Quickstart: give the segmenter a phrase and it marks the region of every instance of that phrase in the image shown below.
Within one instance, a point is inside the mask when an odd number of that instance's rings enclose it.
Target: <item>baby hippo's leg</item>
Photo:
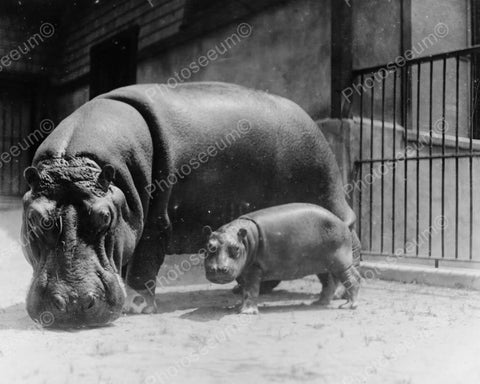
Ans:
[[[243,294],[243,290],[242,286],[244,283],[243,279],[240,277],[236,279],[237,283],[237,284],[232,290],[233,293],[238,295]]]
[[[244,272],[242,288],[243,292],[242,301],[239,312],[242,314],[256,315],[258,312],[257,302],[259,294],[262,275],[262,272],[259,266],[252,265]]]
[[[315,302],[315,304],[322,305],[329,305],[334,296],[336,290],[337,284],[336,280],[331,273],[323,273],[317,275],[322,285],[322,289],[319,300]]]
[[[269,294],[272,293],[273,289],[277,287],[281,282],[281,280],[272,280],[270,281],[265,281],[261,282],[260,289],[260,293],[261,295],[265,294]]]
[[[274,280],[270,281],[262,281],[260,286],[260,290],[259,294],[261,295],[268,294],[272,293],[273,289],[279,285],[281,281],[279,280]],[[237,278],[237,283],[238,283],[231,291],[235,294],[242,294],[243,290],[242,289],[242,283]]]

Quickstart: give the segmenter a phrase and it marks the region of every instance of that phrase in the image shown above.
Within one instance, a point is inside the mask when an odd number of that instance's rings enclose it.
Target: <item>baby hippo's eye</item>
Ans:
[[[230,257],[234,259],[238,258],[240,254],[240,250],[238,246],[233,246],[229,248],[229,253]]]

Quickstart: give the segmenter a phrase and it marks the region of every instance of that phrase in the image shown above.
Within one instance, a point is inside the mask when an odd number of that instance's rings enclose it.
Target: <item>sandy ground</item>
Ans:
[[[274,293],[263,298],[259,316],[238,316],[232,308],[238,299],[230,293],[230,286],[216,286],[208,284],[170,287],[157,294],[160,314],[123,317],[109,327],[68,332],[43,330],[31,322],[24,309],[24,299],[31,271],[14,240],[18,237],[19,211],[2,212],[0,216],[0,334],[0,383],[87,383],[92,384],[169,383],[364,383],[480,383],[480,294],[476,292],[380,282],[366,284],[361,291],[360,307],[354,311],[337,309],[338,301],[324,309],[310,305],[321,288],[315,277],[281,284]]]

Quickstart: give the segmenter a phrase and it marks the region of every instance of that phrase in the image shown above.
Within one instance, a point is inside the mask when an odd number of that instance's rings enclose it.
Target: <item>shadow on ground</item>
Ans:
[[[186,319],[194,321],[205,322],[213,320],[219,320],[225,316],[237,313],[236,305],[240,302],[241,297],[232,293],[231,289],[207,289],[203,290],[186,292],[168,292],[155,295],[158,308],[158,312],[155,316],[159,316],[177,311],[193,310],[180,316],[181,319]],[[312,294],[297,292],[291,292],[284,290],[278,290],[269,294],[261,296],[259,302],[260,311],[263,313],[284,312],[295,310],[321,310],[322,307],[314,305],[306,305],[303,303],[292,304],[291,301],[309,301],[316,300],[317,296]],[[41,328],[30,319],[25,309],[25,303],[18,303],[4,308],[0,308],[0,330],[10,329],[21,330],[33,330],[31,329]]]
[[[156,300],[159,310],[158,314],[173,312],[179,310],[187,310],[192,309],[192,311],[181,315],[180,318],[196,321],[205,322],[213,320],[218,320],[227,315],[237,314],[236,306],[241,302],[241,296],[233,294],[231,289],[216,289],[214,290],[205,290],[186,292],[171,292],[156,295]],[[291,311],[293,308],[302,310],[311,308],[310,305],[306,305],[302,303],[295,304],[291,304],[292,301],[309,301],[316,300],[319,296],[306,293],[296,292],[292,292],[284,290],[276,290],[269,294],[260,296],[259,305],[261,312],[272,312]],[[316,306],[311,309],[321,309],[322,307]]]

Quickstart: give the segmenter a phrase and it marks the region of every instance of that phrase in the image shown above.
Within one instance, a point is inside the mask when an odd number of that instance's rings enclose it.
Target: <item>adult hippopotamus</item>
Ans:
[[[208,236],[207,244],[205,248],[205,269],[207,279],[215,283],[224,284],[236,280],[240,281],[243,291],[243,299],[239,313],[248,314],[258,314],[257,301],[260,290],[261,281],[290,280],[317,273],[321,280],[328,271],[345,286],[348,302],[351,308],[355,308],[359,288],[360,276],[353,263],[351,232],[347,224],[329,211],[317,205],[302,203],[291,203],[263,209],[246,214],[212,232],[210,227],[206,227]],[[323,284],[322,291],[318,304],[328,305],[334,294],[336,284]]]
[[[143,302],[143,313],[155,310],[154,292],[156,276],[166,253],[196,253],[203,245],[202,228],[206,225],[217,227],[246,212],[290,202],[308,202],[320,204],[335,214],[352,230],[356,216],[346,202],[335,158],[317,125],[298,105],[284,98],[230,84],[210,82],[181,84],[173,88],[151,84],[129,86],[115,90],[89,101],[60,123],[36,151],[32,166],[24,172],[31,190],[24,196],[23,234],[24,252],[34,271],[27,299],[27,311],[34,320],[47,313],[55,326],[82,326],[106,324],[120,316],[123,305],[128,312]],[[123,270],[129,294],[127,298],[120,277]],[[354,245],[359,243],[354,233]]]

